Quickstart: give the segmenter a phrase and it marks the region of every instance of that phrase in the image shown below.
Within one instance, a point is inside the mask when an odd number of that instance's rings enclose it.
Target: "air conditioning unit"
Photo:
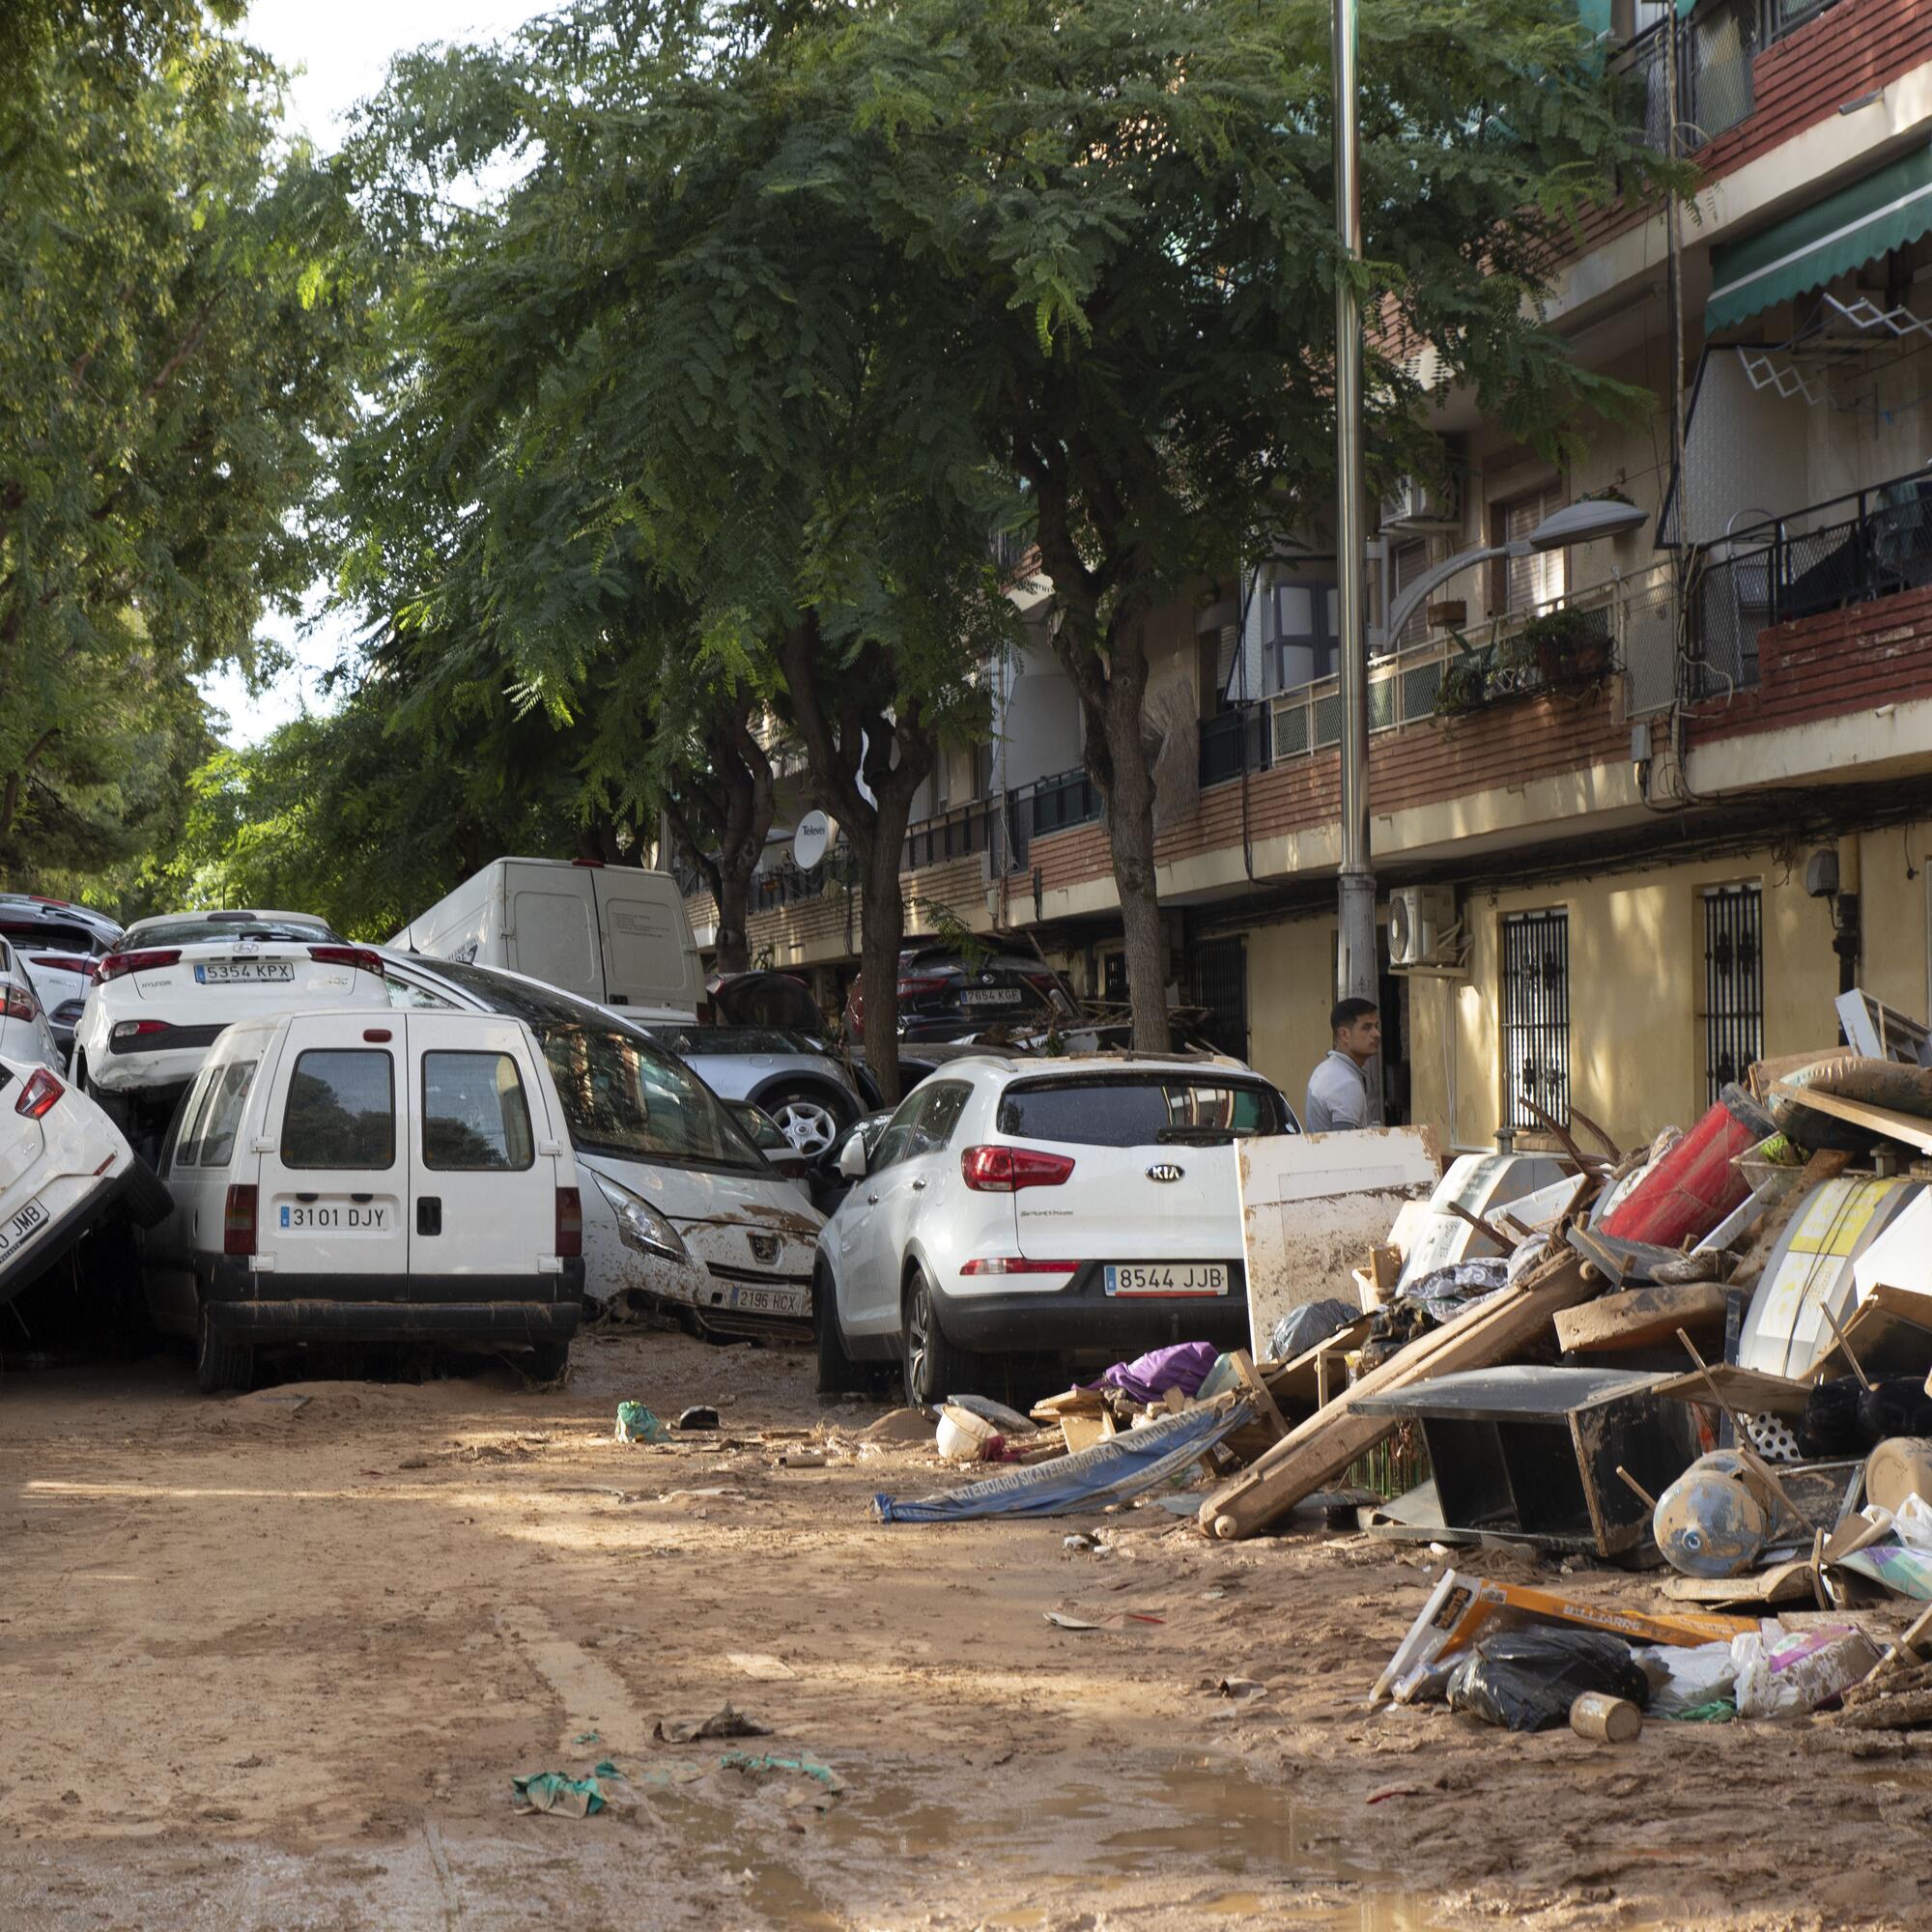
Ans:
[[[1390,963],[1394,969],[1458,968],[1463,963],[1463,929],[1456,911],[1454,890],[1440,885],[1397,888],[1390,893],[1387,924]]]
[[[1458,491],[1453,486],[1439,487],[1413,476],[1404,477],[1381,507],[1381,524],[1384,530],[1417,532],[1461,532],[1462,521]]]

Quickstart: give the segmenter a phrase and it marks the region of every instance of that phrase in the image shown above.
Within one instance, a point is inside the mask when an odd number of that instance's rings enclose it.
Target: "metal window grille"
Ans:
[[[1221,1050],[1245,1060],[1248,1051],[1247,982],[1244,938],[1237,935],[1198,941],[1191,947],[1189,964],[1193,1003],[1208,1009],[1210,1017],[1204,1029],[1208,1039]]]
[[[1523,1102],[1529,1101],[1567,1125],[1570,1109],[1570,1005],[1567,911],[1556,909],[1508,916],[1502,926],[1503,959],[1502,1008],[1503,1104],[1506,1124],[1513,1128],[1533,1128],[1539,1124]]]
[[[1705,1059],[1708,1101],[1716,1103],[1724,1085],[1743,1080],[1750,1065],[1764,1056],[1764,1000],[1761,887],[1754,883],[1716,888],[1705,894]]]

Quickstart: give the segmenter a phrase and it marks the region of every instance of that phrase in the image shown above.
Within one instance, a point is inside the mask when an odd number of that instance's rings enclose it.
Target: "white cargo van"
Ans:
[[[673,875],[632,867],[522,858],[499,859],[414,919],[389,941],[390,949],[461,964],[471,963],[513,971],[601,1005],[623,1008],[643,1019],[696,1019],[703,993],[703,973],[681,890]]]
[[[583,1290],[582,1206],[576,1165],[556,1088],[530,1027],[513,1018],[453,1011],[383,1012],[345,1009],[238,1022],[225,1029],[175,1116],[158,1160],[172,1212],[143,1239],[148,1307],[158,1328],[194,1337],[203,1390],[246,1385],[256,1343],[435,1339],[532,1349],[543,1377],[560,1373],[581,1319]]]

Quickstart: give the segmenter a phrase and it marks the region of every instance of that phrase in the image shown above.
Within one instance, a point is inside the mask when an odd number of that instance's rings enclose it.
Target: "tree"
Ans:
[[[1122,909],[1137,1046],[1166,1047],[1165,967],[1156,888],[1145,623],[1156,606],[1233,567],[1268,531],[1320,520],[1333,496],[1334,249],[1327,0],[1201,0],[1163,8],[1130,0],[902,0],[840,11],[768,50],[795,130],[791,217],[831,209],[864,226],[840,257],[871,286],[923,277],[923,298],[891,305],[871,353],[895,369],[944,372],[920,397],[935,442],[974,441],[986,462],[1025,487],[1052,596],[1051,636],[1086,714],[1086,765],[1101,791]],[[1647,178],[1566,0],[1378,0],[1363,12],[1366,294],[1388,327],[1368,356],[1372,481],[1438,463],[1427,404],[1397,345],[1434,346],[1446,383],[1471,386],[1485,413],[1539,447],[1560,452],[1590,414],[1629,406],[1633,393],[1580,369],[1539,317],[1566,215],[1588,200],[1615,198],[1619,167]]]
[[[329,441],[349,427],[359,314],[355,223],[336,183],[302,151],[279,143],[279,78],[259,55],[202,28],[199,7],[86,8],[58,1],[13,21],[25,50],[0,105],[0,869],[46,868],[121,858],[149,818],[154,777],[200,754],[205,726],[187,676],[223,660],[252,661],[256,620],[265,598],[293,605],[314,563],[298,513],[325,470]]]
[[[989,507],[1007,493],[965,441],[963,414],[922,408],[939,374],[894,354],[922,336],[894,318],[933,297],[919,270],[877,245],[865,212],[812,193],[813,142],[838,130],[801,122],[787,57],[752,16],[603,0],[528,30],[515,49],[404,63],[372,116],[361,160],[412,263],[397,302],[406,358],[348,479],[355,589],[451,664],[482,660],[531,707],[594,734],[583,774],[603,797],[640,804],[679,798],[675,762],[644,749],[726,707],[770,708],[797,733],[812,796],[837,817],[863,868],[868,1062],[886,1094],[896,1094],[896,959],[905,919],[897,881],[909,810],[942,729],[966,731],[985,711],[972,669],[1014,626],[988,554]],[[451,199],[447,183],[492,157],[516,183],[480,212]],[[591,706],[589,690],[636,691],[641,673],[662,691],[673,675],[691,702]]]

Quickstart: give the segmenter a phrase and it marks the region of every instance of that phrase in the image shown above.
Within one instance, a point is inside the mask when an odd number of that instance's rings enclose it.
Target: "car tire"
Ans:
[[[830,1149],[859,1114],[854,1104],[840,1100],[823,1089],[808,1086],[781,1087],[763,1095],[756,1103],[770,1115],[796,1151],[813,1160]]]
[[[123,1199],[129,1218],[141,1229],[150,1229],[157,1226],[173,1212],[173,1200],[166,1185],[143,1158],[136,1155],[129,1173]]]
[[[915,1269],[907,1279],[902,1302],[901,1353],[904,1393],[909,1406],[935,1407],[952,1394],[978,1394],[985,1367],[982,1356],[952,1344],[943,1330],[929,1281],[922,1269]]]
[[[253,1347],[215,1335],[212,1324],[210,1303],[205,1296],[200,1300],[197,1324],[196,1379],[200,1392],[211,1395],[233,1390],[245,1390],[252,1378]]]
[[[863,1387],[865,1378],[846,1350],[837,1314],[835,1286],[829,1270],[821,1264],[813,1270],[812,1314],[817,1351],[817,1394],[834,1396],[856,1392]]]
[[[561,1343],[552,1342],[534,1346],[530,1352],[530,1377],[534,1382],[545,1385],[558,1381],[567,1372],[571,1346],[567,1341]]]

